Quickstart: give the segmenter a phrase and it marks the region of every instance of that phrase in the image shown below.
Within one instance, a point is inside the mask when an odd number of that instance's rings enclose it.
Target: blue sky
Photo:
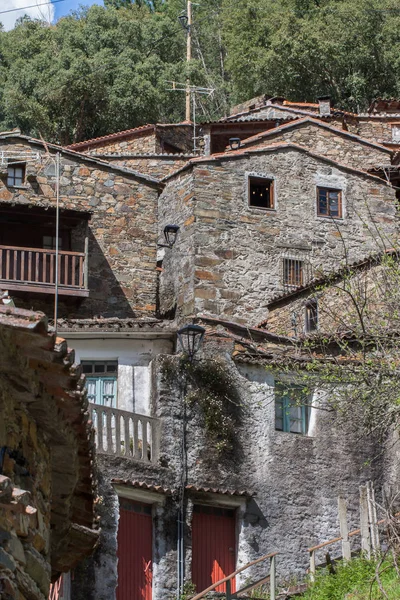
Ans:
[[[0,0],[0,21],[7,31],[13,28],[17,19],[27,14],[32,18],[40,18],[49,22],[53,22],[65,15],[76,9],[81,5],[91,5],[96,4],[103,5],[103,0],[65,0],[53,3],[49,0]]]
[[[89,6],[96,4],[103,5],[103,0],[65,0],[65,1],[54,4],[55,12],[55,20],[56,20],[72,11],[77,9],[80,5]]]

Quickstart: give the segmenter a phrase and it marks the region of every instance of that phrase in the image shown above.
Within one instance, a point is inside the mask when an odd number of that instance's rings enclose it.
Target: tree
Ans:
[[[400,16],[397,4],[392,0],[387,0],[384,6],[376,0],[322,0],[318,2],[291,0],[279,3],[272,0],[244,0],[240,3],[230,0],[223,0],[223,17],[224,37],[227,48],[227,67],[232,79],[235,99],[241,101],[263,93],[286,96],[292,99],[314,101],[318,95],[329,94],[341,107],[353,110],[365,109],[372,98],[381,95],[391,96],[399,94],[400,86],[398,59],[400,44],[399,24]]]

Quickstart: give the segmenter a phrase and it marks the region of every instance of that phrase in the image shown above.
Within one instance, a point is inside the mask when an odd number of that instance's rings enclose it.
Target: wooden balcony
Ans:
[[[90,403],[91,416],[95,429],[95,442],[98,453],[122,456],[149,463],[155,463],[158,459],[159,425],[158,419],[118,409]]]
[[[56,250],[8,246],[0,245],[0,286],[9,290],[45,293],[55,293],[56,269]],[[58,294],[63,295],[88,297],[89,293],[87,283],[87,261],[85,253],[66,251],[59,251],[58,262]]]

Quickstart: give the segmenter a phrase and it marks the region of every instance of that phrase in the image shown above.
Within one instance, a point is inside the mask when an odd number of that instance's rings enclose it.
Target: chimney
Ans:
[[[322,116],[329,116],[331,113],[331,100],[330,96],[321,96],[317,98],[319,105],[319,115]]]

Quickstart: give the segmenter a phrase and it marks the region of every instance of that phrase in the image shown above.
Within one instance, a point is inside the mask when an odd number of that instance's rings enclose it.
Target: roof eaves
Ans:
[[[307,284],[296,288],[295,290],[275,296],[267,305],[268,310],[276,305],[304,294],[322,285],[336,281],[341,278],[348,269],[360,269],[366,266],[378,263],[384,255],[397,257],[400,253],[394,248],[389,248],[382,252],[375,253],[367,257],[343,267],[337,271],[325,274],[311,281]],[[257,327],[262,327],[267,324],[268,319],[261,321]]]
[[[129,129],[98,137],[68,145],[67,148],[75,150],[76,149],[80,149],[110,141],[117,139],[139,135],[146,132],[154,131],[157,125],[153,124],[146,124],[135,128]]]
[[[390,183],[366,171],[349,166],[319,154],[313,152],[299,145],[292,142],[283,142],[285,143],[272,144],[268,146],[254,147],[236,150],[229,152],[218,153],[203,157],[199,157],[191,160],[180,168],[161,180],[163,183],[183,171],[197,164],[210,163],[222,160],[227,160],[239,158],[255,154],[259,154],[291,149],[307,154],[313,158],[319,160],[343,170],[370,178],[378,183],[386,185],[390,185]]]
[[[0,140],[5,139],[16,138],[25,140],[29,143],[39,145],[46,149],[46,147],[54,151],[59,152],[63,155],[70,156],[77,158],[83,161],[98,165],[105,168],[127,175],[131,176],[144,181],[158,188],[163,187],[163,185],[161,181],[149,175],[124,167],[118,166],[103,160],[94,157],[90,155],[73,150],[68,147],[59,146],[52,143],[48,143],[38,139],[16,133],[9,133],[7,132],[5,136],[0,133]]]
[[[278,132],[286,131],[303,125],[309,123],[327,130],[344,137],[353,139],[358,142],[381,150],[390,154],[391,150],[382,145],[378,144],[360,136],[327,124],[321,120],[310,117],[306,117],[283,124],[275,128],[254,135],[242,141],[240,146],[245,146],[274,135]]]

